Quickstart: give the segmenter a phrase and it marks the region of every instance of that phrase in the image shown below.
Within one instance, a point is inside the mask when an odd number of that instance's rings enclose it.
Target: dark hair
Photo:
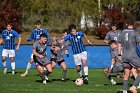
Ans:
[[[42,37],[46,37],[47,39],[47,35],[45,33],[41,33],[43,34],[40,34],[40,39]]]
[[[36,23],[36,25],[41,25],[41,21],[39,20],[37,20]]]
[[[111,40],[109,43],[109,45],[116,44],[118,43],[114,40]]]
[[[10,22],[6,23],[6,26],[10,25],[11,26],[13,25],[11,24],[13,23]]]
[[[68,28],[71,33],[72,28],[73,29],[76,29],[76,25],[74,24],[69,25],[69,28]]]
[[[69,30],[68,29],[64,29],[63,32],[63,33],[67,32],[65,33],[69,33]]]

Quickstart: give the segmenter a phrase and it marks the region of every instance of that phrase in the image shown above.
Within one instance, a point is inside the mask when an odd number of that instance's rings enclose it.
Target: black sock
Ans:
[[[139,85],[140,81],[140,76],[137,76],[133,84],[133,86],[137,87]]]
[[[123,80],[123,90],[127,90],[128,86],[128,80]]]
[[[111,79],[110,73],[106,73],[105,75],[110,81]]]

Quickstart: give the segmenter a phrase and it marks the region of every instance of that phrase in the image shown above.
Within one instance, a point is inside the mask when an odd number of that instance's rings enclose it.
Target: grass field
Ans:
[[[31,69],[28,76],[26,77],[20,77],[20,74],[24,72],[26,70],[24,69],[17,69],[16,72],[18,72],[14,75],[11,74],[10,69],[9,69],[7,74],[5,76],[3,73],[3,69],[0,69],[0,93],[123,93],[118,91],[122,91],[122,80],[123,79],[119,78],[120,79],[114,78],[117,82],[117,85],[111,85],[110,83],[105,77],[102,69],[89,69],[89,83],[88,85],[76,86],[74,82],[75,79],[78,78],[78,75],[75,69],[68,69],[67,74],[67,78],[66,82],[63,82],[58,79],[61,77],[61,69],[55,69],[53,73],[49,75],[49,81],[47,84],[47,85],[42,84],[41,78],[38,75],[38,73],[36,69]],[[130,81],[129,85],[130,87],[133,81],[131,78]],[[139,92],[137,93],[140,93],[140,90],[138,90]]]

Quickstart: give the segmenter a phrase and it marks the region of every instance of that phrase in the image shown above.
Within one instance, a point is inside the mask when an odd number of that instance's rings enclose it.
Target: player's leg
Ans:
[[[128,85],[128,81],[130,73],[130,69],[129,68],[125,68],[124,71],[123,84],[123,93],[127,93]]]
[[[54,69],[56,65],[56,59],[55,58],[51,58],[51,61],[52,69]]]
[[[132,76],[136,79],[137,75],[137,71],[136,68],[132,68],[131,71]]]
[[[76,65],[76,69],[79,74],[80,78],[84,79],[83,78],[81,66],[82,65],[81,61],[80,54],[75,54],[77,55],[73,55],[75,64]]]
[[[28,75],[29,68],[30,70],[32,63],[33,65],[34,60],[33,59],[33,54],[31,54],[30,60],[27,65],[25,73],[21,74],[22,78],[23,77]]]
[[[8,52],[7,49],[3,49],[2,52],[2,62],[4,69],[4,74],[8,73],[7,72],[6,63],[6,57],[8,56]]]
[[[63,70],[62,79],[60,80],[64,81],[66,76],[67,69],[66,64],[64,60],[62,60],[62,61],[58,63],[62,68]]]
[[[43,66],[39,65],[41,64],[36,63],[36,67],[42,80],[45,85],[46,83],[45,74],[44,73]]]
[[[88,71],[87,58],[87,52],[82,52],[81,56],[82,62],[84,69],[85,79],[84,80],[85,84],[88,84]]]
[[[15,50],[8,50],[10,59],[11,61],[12,73],[14,76],[15,72]]]
[[[46,72],[47,75],[51,73],[52,73],[53,69],[52,70],[52,65],[49,63],[47,63],[47,64],[43,66],[47,69],[47,74]]]
[[[140,66],[138,69],[137,67],[137,72],[138,72],[137,76],[134,82],[132,88],[131,86],[130,90],[132,93],[137,93],[137,90],[136,89],[140,82]]]

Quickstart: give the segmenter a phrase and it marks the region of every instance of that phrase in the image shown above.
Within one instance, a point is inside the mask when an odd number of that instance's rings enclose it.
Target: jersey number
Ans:
[[[126,33],[125,36],[125,40],[128,41],[128,33]]]

